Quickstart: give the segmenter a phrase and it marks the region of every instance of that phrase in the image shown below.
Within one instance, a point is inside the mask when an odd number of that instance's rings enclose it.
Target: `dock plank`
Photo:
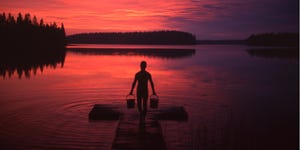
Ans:
[[[152,149],[159,150],[164,150],[166,149],[166,145],[163,136],[161,127],[158,121],[155,116],[153,111],[148,111],[147,115],[144,119],[140,118],[140,117],[137,111],[128,111],[123,115],[121,116],[118,127],[117,126],[116,135],[114,141],[112,145],[112,150],[121,150],[125,149],[138,150],[154,150]]]

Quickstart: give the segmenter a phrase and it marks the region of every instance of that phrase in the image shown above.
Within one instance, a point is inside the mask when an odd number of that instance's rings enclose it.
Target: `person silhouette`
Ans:
[[[146,61],[142,61],[140,64],[140,66],[141,70],[135,74],[135,76],[130,93],[128,94],[132,95],[136,83],[138,80],[138,84],[136,92],[137,94],[137,99],[138,111],[140,112],[141,116],[143,116],[145,117],[147,112],[147,108],[148,92],[148,81],[150,81],[151,86],[153,94],[153,95],[157,95],[156,94],[154,87],[154,84],[150,73],[146,71],[147,64]],[[143,103],[143,108],[142,106]]]

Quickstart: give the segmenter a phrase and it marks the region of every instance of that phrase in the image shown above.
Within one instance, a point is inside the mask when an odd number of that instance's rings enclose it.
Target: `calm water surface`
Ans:
[[[125,103],[125,96],[129,93],[134,75],[139,69],[139,62],[145,59],[148,63],[147,69],[152,75],[157,93],[160,97],[160,106],[184,106],[189,115],[188,122],[160,121],[168,149],[281,149],[297,149],[298,143],[298,91],[299,75],[298,71],[299,63],[297,59],[270,57],[263,57],[251,55],[247,52],[248,46],[208,46],[202,45],[185,47],[168,46],[114,45],[76,45],[68,48],[94,48],[93,52],[75,51],[67,51],[64,61],[30,67],[4,73],[0,82],[0,148],[11,149],[110,149],[118,122],[114,121],[90,122],[88,118],[88,114],[94,104],[109,104],[119,106],[121,111],[127,109]],[[173,55],[172,51],[161,54],[138,53],[129,49],[148,49],[195,49],[185,54]],[[96,48],[113,48],[119,48],[113,52],[95,52]],[[126,53],[121,52],[123,48],[127,48]]]

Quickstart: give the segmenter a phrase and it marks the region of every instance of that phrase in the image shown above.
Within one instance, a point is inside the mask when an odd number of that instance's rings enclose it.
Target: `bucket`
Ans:
[[[150,107],[153,108],[158,108],[158,105],[159,99],[157,95],[151,95],[150,98]]]
[[[135,96],[133,95],[127,95],[126,98],[127,104],[127,108],[134,108],[135,106]]]

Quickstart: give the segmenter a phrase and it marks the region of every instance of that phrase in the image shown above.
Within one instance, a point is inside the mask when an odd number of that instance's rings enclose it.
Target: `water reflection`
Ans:
[[[256,48],[254,49],[248,49],[247,52],[250,55],[254,57],[272,58],[289,59],[299,59],[299,48]]]
[[[70,51],[82,54],[93,55],[116,55],[135,56],[144,56],[162,58],[172,59],[189,57],[194,56],[196,52],[195,49],[175,49],[157,48],[159,49],[153,48],[68,48],[68,51]]]
[[[13,55],[2,55],[0,61],[0,75],[4,78],[2,79],[8,78],[6,77],[11,78],[16,73],[19,79],[23,77],[30,78],[32,74],[36,75],[38,71],[43,72],[45,68],[49,68],[56,69],[57,67],[61,67],[61,69],[64,65],[65,58],[66,52],[62,51],[63,52],[47,53],[35,55],[30,54],[11,56]]]
[[[246,51],[249,47],[242,46],[198,45],[195,56],[184,59],[164,59],[144,56],[96,55],[83,55],[72,52],[67,53],[63,69],[52,71],[44,70],[43,78],[35,77],[29,80],[0,80],[0,118],[1,122],[0,129],[1,144],[8,147],[5,149],[110,149],[112,143],[116,133],[117,121],[103,121],[91,124],[88,119],[88,114],[95,104],[106,104],[119,106],[120,110],[127,110],[126,105],[125,96],[128,92],[139,63],[144,59],[149,64],[148,68],[151,72],[157,93],[160,97],[159,107],[176,105],[184,106],[188,114],[188,120],[184,122],[165,120],[159,120],[167,148],[172,150],[195,149],[294,149],[298,146],[299,98],[299,62],[274,59],[255,59],[250,57]],[[139,126],[138,115],[136,115],[137,119],[134,127],[135,135],[147,136],[151,128],[149,124]],[[135,108],[127,111],[138,113]]]

